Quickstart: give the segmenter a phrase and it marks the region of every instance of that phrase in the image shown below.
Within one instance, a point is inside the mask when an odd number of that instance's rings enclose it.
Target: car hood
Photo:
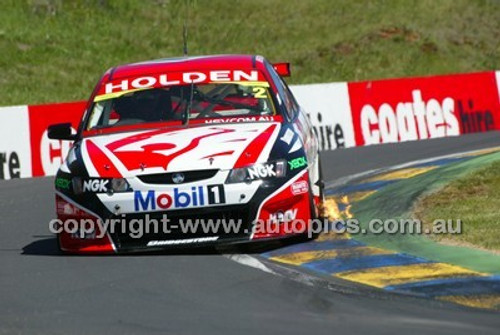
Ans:
[[[225,125],[209,125],[171,128],[153,129],[91,137],[83,139],[81,147],[82,158],[90,177],[128,177],[147,174],[212,169],[227,169],[236,168],[259,162],[266,162],[280,129],[280,123],[274,122],[259,122],[255,123],[229,124]]]

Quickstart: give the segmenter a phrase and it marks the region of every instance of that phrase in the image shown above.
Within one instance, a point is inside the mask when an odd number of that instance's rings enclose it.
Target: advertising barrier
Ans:
[[[354,130],[357,146],[365,145],[427,139],[500,129],[500,106],[497,86],[494,72],[477,73],[417,78],[397,79],[352,83],[348,83],[351,111]]]
[[[31,176],[31,157],[30,134],[28,110],[27,106],[15,106],[13,107],[4,107],[0,108],[0,180],[4,179],[23,178]]]
[[[413,78],[392,79],[360,82],[315,84],[291,86],[292,91],[308,115],[318,136],[321,151],[358,146],[419,140],[495,130],[500,130],[500,71],[485,72]],[[26,106],[0,107],[0,179],[7,179],[54,175],[69,150],[71,143],[67,141],[48,140],[47,127],[52,124],[70,122],[75,132],[85,110],[85,102],[70,102],[66,103]]]
[[[71,146],[71,141],[50,140],[47,135],[47,129],[49,125],[60,123],[70,122],[75,133],[81,119],[83,115],[86,103],[84,102],[73,102],[71,103],[66,103],[28,106],[29,116],[30,141],[32,168],[32,176],[41,176],[54,175],[64,159]]]
[[[333,150],[339,148],[356,146],[349,99],[348,87],[348,83],[328,83],[326,84],[317,84],[290,86],[296,98],[308,115],[316,131],[318,137],[321,150]]]

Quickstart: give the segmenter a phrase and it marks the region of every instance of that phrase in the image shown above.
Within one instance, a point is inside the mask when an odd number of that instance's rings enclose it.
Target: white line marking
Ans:
[[[231,260],[241,264],[244,265],[258,269],[268,273],[275,274],[277,274],[275,272],[270,269],[259,260],[256,258],[247,254],[224,254],[223,256]]]
[[[416,165],[428,163],[444,159],[465,156],[474,153],[492,149],[499,148],[498,146],[491,147],[475,150],[466,151],[457,153],[438,156],[430,158],[416,160],[388,167],[382,168],[374,169],[340,178],[335,181],[325,183],[325,188],[332,188],[344,185],[353,180],[368,176],[374,175],[401,169],[409,167]]]

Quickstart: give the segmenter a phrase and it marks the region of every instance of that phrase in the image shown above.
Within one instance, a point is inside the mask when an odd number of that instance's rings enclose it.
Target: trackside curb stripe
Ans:
[[[421,263],[417,264],[398,266],[391,266],[345,272],[336,274],[336,276],[345,279],[381,288],[394,285],[420,281],[449,277],[480,276],[480,273],[456,266],[442,263]]]
[[[379,254],[368,255],[349,258],[339,258],[327,261],[314,262],[306,265],[309,268],[315,269],[332,274],[358,270],[363,271],[369,269],[374,269],[384,267],[388,267],[405,266],[415,264],[433,263],[431,261],[424,259],[403,254],[392,253],[386,250],[380,249]]]
[[[322,250],[309,251],[294,253],[271,257],[270,259],[289,264],[298,265],[306,264],[309,266],[312,264],[328,264],[333,261],[335,261],[334,258],[349,258],[348,262],[356,262],[356,258],[361,256],[392,253],[393,252],[377,248],[361,246],[361,247],[346,248],[342,249]]]
[[[349,248],[361,246],[365,246],[362,243],[352,239],[347,239],[343,240],[339,240],[319,242],[313,242],[297,244],[266,253],[262,255],[269,258],[281,255],[297,252],[309,251],[320,250],[327,250],[343,248]]]
[[[450,296],[438,297],[439,300],[451,302],[471,307],[478,308],[492,309],[500,307],[500,294],[494,294],[492,295],[466,296]]]
[[[405,284],[389,286],[384,289],[395,291],[404,291],[427,296],[454,296],[458,295],[462,296],[471,295],[480,295],[488,293],[500,293],[500,276],[489,276],[485,277],[478,274],[480,276],[460,278],[450,278]]]

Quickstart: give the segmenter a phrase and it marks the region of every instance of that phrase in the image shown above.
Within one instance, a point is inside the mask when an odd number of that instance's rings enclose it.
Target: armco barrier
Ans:
[[[489,71],[477,73],[345,83],[335,83],[300,85],[291,87],[298,100],[308,113],[320,140],[321,150],[331,150],[339,148],[383,143],[398,142],[459,135],[472,132],[480,132],[500,129],[500,72]],[[71,122],[75,130],[82,117],[85,107],[84,101],[57,104],[5,107],[0,107],[0,179],[22,178],[34,176],[53,175],[64,158],[70,146],[68,142],[49,140],[47,136],[47,126],[53,123]]]

